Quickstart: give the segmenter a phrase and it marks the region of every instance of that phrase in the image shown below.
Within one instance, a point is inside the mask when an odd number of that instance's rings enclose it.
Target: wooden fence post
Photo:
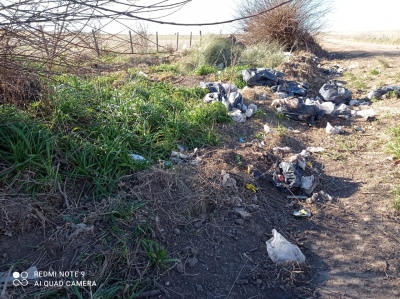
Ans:
[[[130,41],[131,51],[132,55],[134,53],[133,44],[132,35],[130,29],[129,32]]]
[[[177,32],[177,44],[176,51],[178,51],[179,47],[179,32]]]
[[[159,45],[158,32],[156,32],[156,42],[157,54],[159,51]]]
[[[98,44],[96,36],[95,31],[96,30],[92,29],[93,39],[94,37],[95,49],[96,51],[98,56],[100,57],[100,51],[98,45]]]
[[[192,45],[192,32],[190,32],[190,48]]]
[[[200,30],[200,44],[202,40],[202,32]]]

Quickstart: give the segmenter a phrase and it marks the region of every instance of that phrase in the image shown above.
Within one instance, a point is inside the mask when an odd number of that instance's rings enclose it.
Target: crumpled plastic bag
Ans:
[[[348,104],[349,102],[352,98],[352,94],[348,89],[344,88],[341,84],[334,80],[331,80],[322,86],[319,91],[319,95],[324,101],[329,102],[327,101],[332,102],[336,104],[341,104],[343,103]]]
[[[269,256],[274,263],[289,262],[294,262],[305,263],[305,257],[297,245],[295,245],[286,240],[283,236],[274,229],[272,231],[273,237],[266,242],[267,251]]]

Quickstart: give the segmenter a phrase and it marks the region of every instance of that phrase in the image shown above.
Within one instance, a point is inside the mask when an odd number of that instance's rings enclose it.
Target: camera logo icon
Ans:
[[[14,277],[13,284],[15,286],[27,286],[28,284],[28,279],[27,281],[28,276],[28,272],[20,272],[22,273],[17,272],[13,272],[13,279]]]

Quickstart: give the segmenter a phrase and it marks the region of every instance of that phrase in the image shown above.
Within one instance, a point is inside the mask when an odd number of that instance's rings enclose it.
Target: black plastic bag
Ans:
[[[293,192],[298,191],[300,188],[302,183],[301,179],[303,172],[302,168],[298,165],[297,161],[292,163],[284,162],[279,162],[279,160],[276,164],[276,168],[273,174],[273,184],[281,191],[287,191],[288,189]]]
[[[332,102],[336,104],[348,104],[352,97],[352,93],[347,89],[345,88],[335,80],[332,80],[327,83],[326,83],[321,87],[319,91],[319,95],[323,100],[328,102],[328,101]]]
[[[284,73],[272,69],[260,68],[254,68],[250,69],[244,70],[242,72],[243,79],[247,84],[249,87],[256,86],[274,86],[278,84],[278,82],[279,78],[283,78],[284,77]]]

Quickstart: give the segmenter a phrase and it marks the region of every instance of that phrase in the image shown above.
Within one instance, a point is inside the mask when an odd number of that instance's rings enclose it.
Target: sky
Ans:
[[[377,31],[400,30],[400,19],[398,15],[400,11],[400,0],[329,0],[332,4],[332,12],[326,16],[326,20],[327,24],[326,31],[336,31],[340,32],[357,31]],[[185,23],[203,23],[228,20],[233,18],[236,5],[241,0],[193,0],[171,16],[162,19],[162,20]],[[176,26],[153,24],[147,23],[146,25],[149,32],[154,34],[157,30],[161,34],[174,34],[176,31],[183,35],[191,33],[196,34],[201,30],[203,34],[208,33],[221,33],[226,34],[235,33],[236,29],[228,24],[224,25],[195,27]],[[135,28],[135,24],[131,23],[132,28]]]

